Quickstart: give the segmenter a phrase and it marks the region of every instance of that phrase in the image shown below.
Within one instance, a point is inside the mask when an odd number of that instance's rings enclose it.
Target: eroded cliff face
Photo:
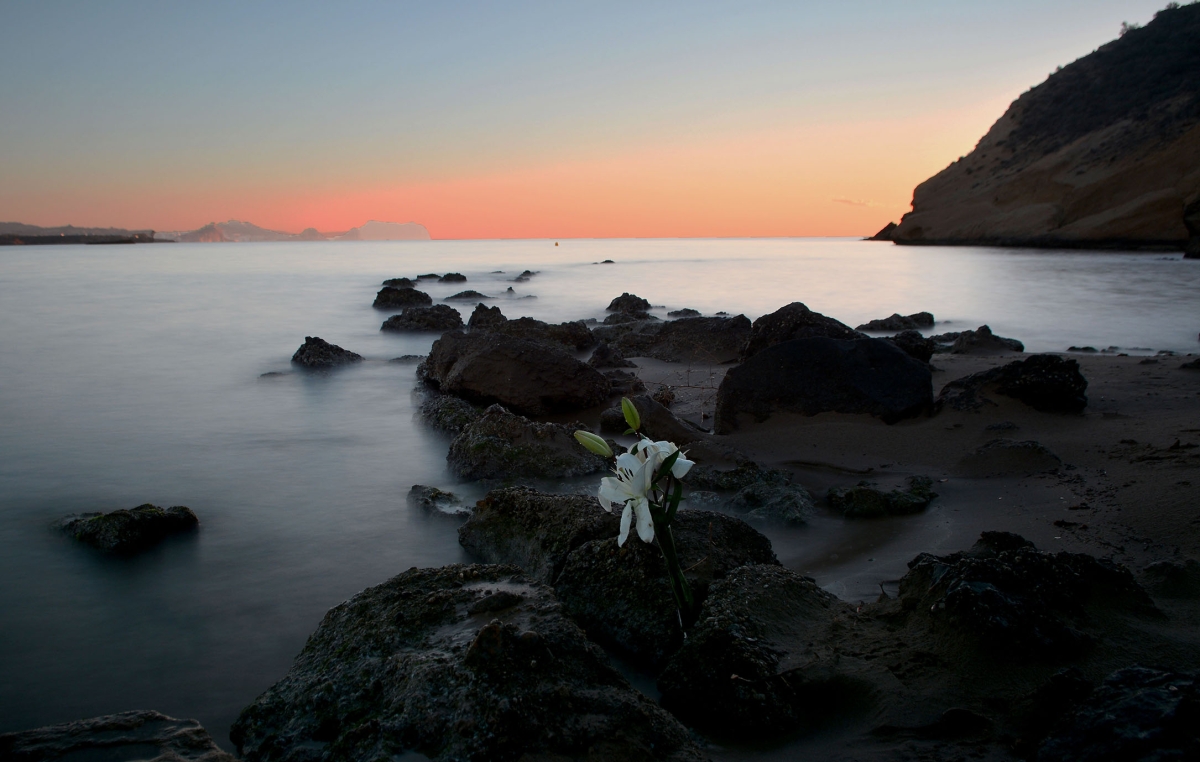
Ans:
[[[1200,249],[1200,4],[1161,11],[1146,28],[1136,29],[1061,70],[1017,100],[968,155],[915,188],[912,211],[904,217],[890,238],[904,244],[979,244],[1086,247],[1159,247]]]

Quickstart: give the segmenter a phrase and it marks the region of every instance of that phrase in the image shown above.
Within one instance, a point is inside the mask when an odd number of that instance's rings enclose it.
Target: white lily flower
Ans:
[[[624,453],[616,458],[616,477],[603,477],[597,498],[605,510],[611,512],[614,504],[624,504],[618,545],[623,546],[628,537],[630,526],[635,516],[638,536],[645,543],[653,542],[654,530],[647,494],[651,489],[654,472],[649,463],[630,453]]]
[[[652,473],[656,473],[661,464],[672,454],[679,449],[674,443],[667,441],[661,441],[655,442],[648,439],[642,439],[638,447],[638,457],[646,463],[653,462]],[[671,474],[681,480],[690,470],[695,463],[687,459],[682,452],[671,467]]]

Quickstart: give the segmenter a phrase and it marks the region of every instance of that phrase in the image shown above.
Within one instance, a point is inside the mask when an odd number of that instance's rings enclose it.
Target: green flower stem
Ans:
[[[672,588],[681,616],[681,623],[689,620],[693,603],[692,593],[679,563],[672,532],[668,523],[656,521],[655,533],[662,553],[667,566]]]

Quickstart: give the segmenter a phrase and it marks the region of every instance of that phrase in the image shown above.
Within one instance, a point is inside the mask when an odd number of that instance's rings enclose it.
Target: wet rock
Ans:
[[[510,487],[492,490],[477,505],[471,517],[459,529],[459,543],[478,559],[491,563],[504,563],[518,566],[534,579],[552,585],[571,552],[590,541],[615,537],[619,531],[619,517],[602,509],[594,496],[543,493],[528,487]]]
[[[468,320],[467,325],[470,330],[490,330],[501,324],[507,322],[507,319],[502,313],[499,307],[489,307],[481,303],[475,306],[475,308]]]
[[[932,379],[928,366],[912,358],[888,342],[878,339],[846,340],[806,338],[776,344],[757,353],[740,366],[730,369],[718,389],[714,429],[719,435],[737,429],[739,415],[746,414],[761,422],[776,412],[788,412],[809,415],[828,412],[874,415],[889,423],[921,414],[932,405]]]
[[[767,469],[752,461],[738,462],[736,468],[720,470],[705,464],[696,464],[684,478],[684,482],[693,490],[735,492],[759,483],[774,485],[791,484],[791,474],[780,470]]]
[[[411,307],[427,306],[432,304],[432,299],[428,294],[411,287],[398,288],[387,286],[378,292],[373,305],[376,309],[401,310]]]
[[[468,402],[452,395],[433,394],[423,402],[420,409],[421,415],[429,425],[436,429],[454,434],[458,434],[468,425],[481,418],[482,412]]]
[[[455,494],[427,485],[413,485],[407,496],[407,502],[409,506],[420,509],[428,513],[436,513],[457,516],[465,516],[470,514],[470,509],[462,505],[461,501]]]
[[[793,302],[772,313],[763,316],[754,321],[742,353],[744,358],[749,358],[771,346],[796,339],[819,338],[850,340],[866,338],[865,335],[834,319],[813,311],[801,302]]]
[[[405,354],[391,359],[387,361],[390,364],[416,364],[425,359],[424,355]]]
[[[583,321],[570,321],[558,324],[553,324],[527,317],[522,317],[494,325],[490,330],[497,333],[527,340],[559,345],[575,351],[581,351],[595,346],[596,339]]]
[[[705,439],[705,434],[676,416],[662,404],[649,395],[639,394],[629,398],[637,410],[641,425],[639,433],[655,441],[667,440],[681,447]]]
[[[1143,571],[1143,575],[1151,592],[1165,598],[1193,598],[1200,597],[1200,563],[1193,558],[1178,560],[1162,560],[1148,565]]]
[[[442,301],[469,301],[489,299],[493,298],[473,290],[466,290],[447,297]]]
[[[967,476],[976,477],[1042,473],[1056,470],[1062,466],[1062,460],[1042,444],[1032,440],[1018,441],[1003,438],[990,441],[962,458],[959,462],[957,471]]]
[[[459,273],[447,273],[439,278],[438,279],[438,283],[457,283],[466,282],[467,278],[463,275]]]
[[[587,542],[569,554],[554,584],[565,612],[582,626],[592,639],[617,650],[638,663],[660,667],[684,640],[665,564],[657,544],[645,544],[633,535],[619,548],[615,532],[607,537]],[[681,564],[697,603],[703,602],[713,581],[746,564],[777,564],[769,540],[742,521],[720,513],[698,510],[681,510],[677,515],[672,530]]]
[[[986,324],[973,331],[964,331],[957,334],[949,351],[953,354],[963,354],[982,355],[999,354],[1024,351],[1024,346],[1020,341],[995,335]]]
[[[743,314],[733,317],[701,317],[681,318],[669,321],[645,321],[596,329],[595,334],[599,339],[607,341],[624,356],[648,357],[669,362],[691,362],[717,364],[731,362],[738,358],[741,348],[750,332],[750,322]]]
[[[593,352],[587,363],[596,368],[637,368],[636,364],[628,360],[619,352],[606,343],[601,343]]]
[[[389,317],[381,326],[381,331],[401,332],[414,331],[444,331],[462,328],[463,324],[460,313],[455,309],[447,305],[408,307],[403,313]]]
[[[447,460],[451,472],[462,479],[565,478],[601,472],[607,469],[606,461],[582,447],[574,438],[574,432],[585,427],[581,424],[538,423],[511,413],[499,405],[492,405],[476,420],[466,425],[450,445]]]
[[[394,278],[383,281],[381,285],[396,288],[415,288],[416,282],[406,277],[400,277],[398,278]]]
[[[1089,346],[1070,346],[1067,351],[1073,352],[1090,353],[1095,353],[1098,351],[1095,347]]]
[[[526,269],[512,280],[515,282],[527,282],[530,278],[539,273],[537,272]]]
[[[914,330],[905,330],[891,337],[884,339],[892,343],[915,359],[926,363],[930,361],[937,347],[937,343]]]
[[[0,734],[0,758],[12,762],[113,761],[153,760],[157,762],[238,762],[233,756],[221,750],[206,730],[195,720],[173,718],[154,711],[124,712],[13,733]]]
[[[896,332],[933,327],[935,322],[933,314],[928,312],[920,312],[904,316],[894,312],[890,317],[872,320],[857,327],[857,331]]]
[[[649,320],[658,320],[652,315],[643,311],[638,311],[634,312],[615,312],[605,317],[603,321],[603,325],[617,325]]]
[[[1200,358],[1198,358],[1181,364],[1180,369],[1191,370],[1200,370]]]
[[[977,636],[992,652],[1026,660],[1074,658],[1093,641],[1081,628],[1088,617],[1088,609],[1096,607],[1154,614],[1154,605],[1126,567],[1084,554],[1039,552],[1034,545],[1016,534],[986,531],[970,550],[940,557],[925,552],[915,558],[900,583],[900,600],[907,610],[928,614],[934,625]]]
[[[812,497],[803,487],[793,484],[773,484],[761,481],[741,488],[727,504],[728,508],[745,514],[747,519],[794,526],[805,524],[812,517],[814,510]]]
[[[625,292],[620,296],[613,299],[605,310],[612,312],[644,312],[650,309],[651,305],[647,300]]]
[[[158,506],[145,504],[131,509],[122,509],[106,513],[88,513],[67,517],[61,521],[59,526],[65,533],[102,551],[114,554],[133,554],[150,548],[172,535],[196,531],[199,523],[194,513],[186,506],[175,506],[165,510]]]
[[[890,515],[906,515],[924,510],[937,495],[932,489],[932,479],[922,476],[914,476],[907,479],[907,490],[895,489],[885,492],[872,483],[864,481],[853,487],[829,489],[827,497],[830,506],[848,518],[872,518]]]
[[[636,690],[608,664],[607,657],[563,616],[551,590],[510,567],[453,565],[439,569],[413,569],[357,595],[329,611],[296,660],[287,676],[260,696],[235,722],[229,736],[246,762],[295,762],[325,759],[388,759],[413,750],[437,761],[495,759],[594,760],[598,759],[703,760],[685,728]]]
[[[329,343],[318,337],[305,337],[305,342],[293,355],[291,359],[292,363],[313,369],[324,369],[363,361],[362,356],[358,354]]]
[[[646,392],[646,386],[636,374],[618,369],[606,369],[601,372],[610,382],[610,393],[614,395],[628,396]]]
[[[1112,673],[1042,744],[1035,758],[1040,762],[1107,762],[1111,760],[1180,760],[1200,758],[1200,674],[1184,672],[1172,672],[1135,666]]]
[[[697,317],[701,315],[699,311],[689,308],[682,308],[682,309],[667,312],[667,316],[672,318],[691,317]]]
[[[433,343],[428,358],[417,369],[418,378],[442,391],[480,402],[498,402],[519,413],[537,415],[588,408],[604,402],[609,397],[610,383],[600,372],[553,345],[539,343],[491,332],[465,334],[452,330]]]
[[[600,429],[602,433],[622,434],[629,428],[622,411],[620,407],[606,408],[600,415]]]
[[[1087,381],[1081,373],[1077,360],[1046,354],[1041,354],[954,380],[946,384],[938,395],[936,406],[939,410],[946,406],[959,411],[975,410],[993,402],[986,397],[988,391],[1018,399],[1040,411],[1051,412],[1081,412],[1087,405]]]
[[[689,724],[724,739],[761,741],[789,734],[808,726],[819,725],[822,719],[865,702],[877,678],[870,667],[848,653],[839,653],[838,644],[847,637],[845,623],[853,619],[854,610],[797,573],[778,566],[746,565],[732,571],[725,579],[713,584],[695,627],[658,679],[662,705]]]

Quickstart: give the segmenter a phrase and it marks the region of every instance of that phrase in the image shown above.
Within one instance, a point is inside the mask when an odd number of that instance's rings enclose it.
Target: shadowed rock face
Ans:
[[[194,513],[186,506],[176,506],[166,510],[150,504],[145,504],[130,510],[117,510],[106,514],[90,513],[64,519],[61,525],[62,530],[74,538],[106,552],[116,554],[130,554],[148,549],[171,535],[195,531],[199,523]]]
[[[562,615],[551,589],[529,579],[515,567],[458,565],[429,570],[413,569],[362,593],[329,611],[284,678],[243,711],[229,734],[246,762],[392,759],[411,749],[437,761],[537,759],[578,760],[616,759],[692,761],[705,758],[681,724],[630,685],[608,663],[607,657]]]
[[[1081,412],[1087,405],[1087,381],[1081,373],[1077,361],[1053,355],[1033,355],[1027,359],[1014,362],[951,381],[944,386],[937,399],[938,410],[945,406],[961,411],[978,409],[990,402],[985,395],[990,392],[1018,399],[1038,410],[1050,412]]]
[[[596,337],[609,343],[615,350],[628,357],[649,357],[669,362],[699,362],[716,364],[736,361],[751,330],[750,321],[743,315],[731,317],[690,317],[667,321],[652,319],[636,319],[624,314],[628,321],[617,324],[599,327],[593,332]]]
[[[1162,10],[1145,28],[1136,29],[1067,66],[1021,96],[980,141],[974,151],[915,188],[912,210],[890,236],[897,243],[979,244],[1083,247],[1156,245],[1182,249],[1190,241],[1200,252],[1200,229],[1189,225],[1188,210],[1195,209],[1200,191],[1200,51],[1195,42],[1200,35],[1200,5]]]
[[[195,720],[172,718],[154,711],[129,711],[30,730],[0,735],[0,757],[8,762],[60,762],[64,760],[97,761],[122,760],[155,760],[159,762],[238,762],[233,756],[221,750],[206,730]]]
[[[566,478],[602,472],[606,469],[606,461],[579,445],[572,434],[585,426],[578,423],[570,425],[536,422],[509,412],[499,405],[492,405],[480,416],[466,425],[451,443],[447,456],[448,466],[452,473],[463,479]]]
[[[750,358],[768,347],[790,340],[809,338],[826,338],[852,340],[866,338],[865,335],[834,319],[813,311],[801,302],[794,302],[755,320],[742,353],[744,358]]]

